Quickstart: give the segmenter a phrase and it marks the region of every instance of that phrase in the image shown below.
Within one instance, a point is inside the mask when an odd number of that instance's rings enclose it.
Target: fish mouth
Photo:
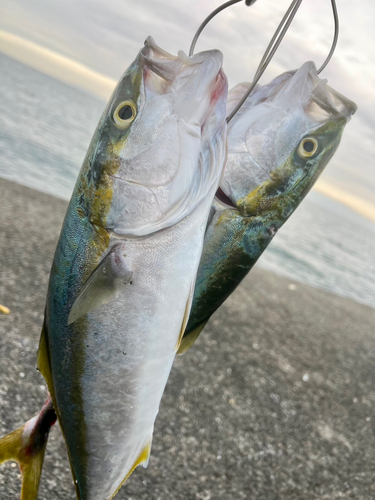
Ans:
[[[164,50],[156,44],[152,37],[148,37],[145,41],[140,54],[141,63],[143,68],[143,78],[146,91],[150,94],[161,95],[167,93],[173,81],[180,70],[182,65],[178,57],[171,54]]]
[[[321,123],[333,118],[344,117],[348,121],[357,109],[356,104],[329,86],[326,79],[320,79],[314,62],[308,61],[301,66],[298,70],[287,72],[281,76],[280,85],[272,85],[267,99],[278,104],[282,108],[287,109],[294,105],[300,105],[309,118],[318,123]],[[283,76],[290,78],[282,79]]]
[[[327,84],[327,80],[319,78],[314,62],[306,62],[296,73],[296,77],[298,72],[305,73],[306,84],[304,86],[312,95],[306,99],[303,106],[305,111],[310,117],[318,122],[323,122],[331,119],[335,119],[343,118],[346,122],[350,120],[351,116],[356,112],[357,106],[354,102],[347,98]]]
[[[341,94],[329,86],[326,79],[320,79],[314,62],[308,61],[302,65],[299,69],[285,72],[277,77],[269,84],[256,88],[250,96],[244,105],[244,109],[254,106],[263,102],[267,102],[274,105],[286,111],[290,111],[292,108],[300,106],[307,115],[318,123],[340,116],[345,117],[348,121],[357,109],[357,105],[352,101]],[[234,99],[230,97],[232,93],[238,95],[238,90],[247,88],[248,84],[241,84],[230,91],[228,100],[232,109],[235,105]]]
[[[181,51],[175,56],[160,48],[151,37],[148,37],[141,52],[141,57],[143,72],[144,89],[147,97],[154,97],[165,94],[173,95],[173,111],[177,118],[202,126],[214,107],[223,97],[227,91],[227,80],[221,68],[223,59],[222,53],[217,50],[212,50],[198,53],[189,57]]]

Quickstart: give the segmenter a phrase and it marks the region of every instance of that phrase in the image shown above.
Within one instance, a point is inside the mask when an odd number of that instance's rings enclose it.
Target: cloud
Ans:
[[[81,88],[106,100],[109,98],[116,84],[116,80],[112,79],[93,70],[82,64],[72,60],[53,51],[17,36],[0,30],[0,48],[2,52],[49,75],[54,77],[74,86]]]
[[[374,222],[375,222],[375,204],[369,202],[337,187],[327,182],[322,180],[318,180],[313,189],[329,197],[334,200],[339,202],[347,206],[357,213],[361,215]]]
[[[0,20],[0,28],[24,40],[13,45],[13,54],[9,53],[9,36],[6,41],[8,45],[7,53],[49,74],[106,98],[112,90],[114,83],[133,60],[148,35],[152,35],[160,46],[173,53],[181,49],[187,52],[192,38],[201,21],[219,4],[219,0],[180,0],[176,3],[169,0],[144,0],[138,3],[131,0],[66,0],[59,2],[44,0],[2,0],[2,14]],[[371,0],[363,0],[360,8],[354,8],[350,2],[341,2],[339,6],[340,24],[340,37],[334,57],[322,74],[332,87],[356,102],[360,108],[344,132],[341,145],[322,177],[323,181],[341,193],[350,193],[357,200],[362,212],[370,213],[375,197],[375,169],[371,168],[373,164],[373,142],[375,118],[375,69],[373,63],[373,19],[375,15],[375,3]],[[219,14],[207,27],[198,41],[197,50],[219,48],[224,54],[224,66],[231,86],[240,81],[250,81],[265,48],[291,0],[268,2],[261,0],[248,9],[243,1]],[[261,82],[265,83],[283,71],[298,67],[307,60],[314,60],[318,65],[324,61],[332,41],[333,25],[330,0],[316,0],[312,2],[304,2]],[[338,192],[326,189],[326,193],[338,197]],[[346,195],[339,199],[345,203]]]

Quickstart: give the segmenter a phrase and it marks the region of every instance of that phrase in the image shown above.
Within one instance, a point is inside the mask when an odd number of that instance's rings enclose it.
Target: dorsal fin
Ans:
[[[179,353],[181,342],[184,336],[185,330],[188,323],[189,318],[195,289],[195,283],[196,281],[195,278],[191,286],[188,298],[186,303],[184,315],[182,323],[179,337],[177,342],[176,349],[177,353]]]
[[[186,335],[182,337],[181,342],[178,349],[177,354],[184,354],[194,343],[198,337],[208,321],[209,320],[206,320],[196,328],[192,331]]]
[[[39,343],[39,347],[37,357],[37,367],[43,376],[46,381],[48,389],[52,397],[52,400],[55,401],[54,387],[51,368],[49,354],[47,335],[47,329],[45,321],[44,322],[41,334]]]

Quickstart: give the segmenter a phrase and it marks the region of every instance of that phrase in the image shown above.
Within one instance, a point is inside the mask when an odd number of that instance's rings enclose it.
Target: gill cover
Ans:
[[[176,57],[163,50],[149,37],[134,64],[141,69],[142,75],[139,85],[139,95],[132,114],[130,109],[126,108],[126,96],[123,92],[114,98],[109,110],[118,128],[119,115],[124,108],[123,119],[133,119],[123,134],[114,129],[111,147],[106,147],[111,163],[116,163],[116,173],[112,175],[113,193],[110,211],[106,220],[106,226],[119,236],[144,236],[176,224],[193,211],[217,181],[215,162],[211,161],[207,166],[204,156],[209,142],[221,140],[222,144],[218,151],[219,158],[212,159],[222,163],[226,153],[226,146],[222,136],[227,86],[226,78],[221,70],[222,54],[215,50],[204,52],[188,57],[181,51]],[[118,86],[122,85],[121,79]]]
[[[174,226],[193,211],[218,182],[217,165],[223,165],[226,153],[225,129],[225,99],[227,91],[227,80],[221,69],[223,55],[218,51],[207,51],[188,58],[182,51],[176,57],[163,50],[149,37],[136,59],[120,80],[103,116],[95,138],[97,142],[90,165],[92,171],[102,172],[102,182],[98,185],[91,212],[96,214],[91,220],[99,236],[109,231],[116,236],[135,237],[146,236],[165,228]],[[96,267],[82,287],[71,308],[68,320],[68,325],[113,299],[122,288],[131,282],[132,271],[127,264],[125,256],[114,247]]]

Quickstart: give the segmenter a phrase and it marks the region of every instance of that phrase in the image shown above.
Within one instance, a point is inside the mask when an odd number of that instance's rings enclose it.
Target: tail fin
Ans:
[[[22,427],[9,434],[0,440],[0,464],[9,460],[13,460],[18,461],[22,475],[22,481],[21,500],[36,500],[38,492],[44,457],[46,447],[50,428],[56,422],[56,416],[51,399],[49,398],[38,415],[30,420]]]

